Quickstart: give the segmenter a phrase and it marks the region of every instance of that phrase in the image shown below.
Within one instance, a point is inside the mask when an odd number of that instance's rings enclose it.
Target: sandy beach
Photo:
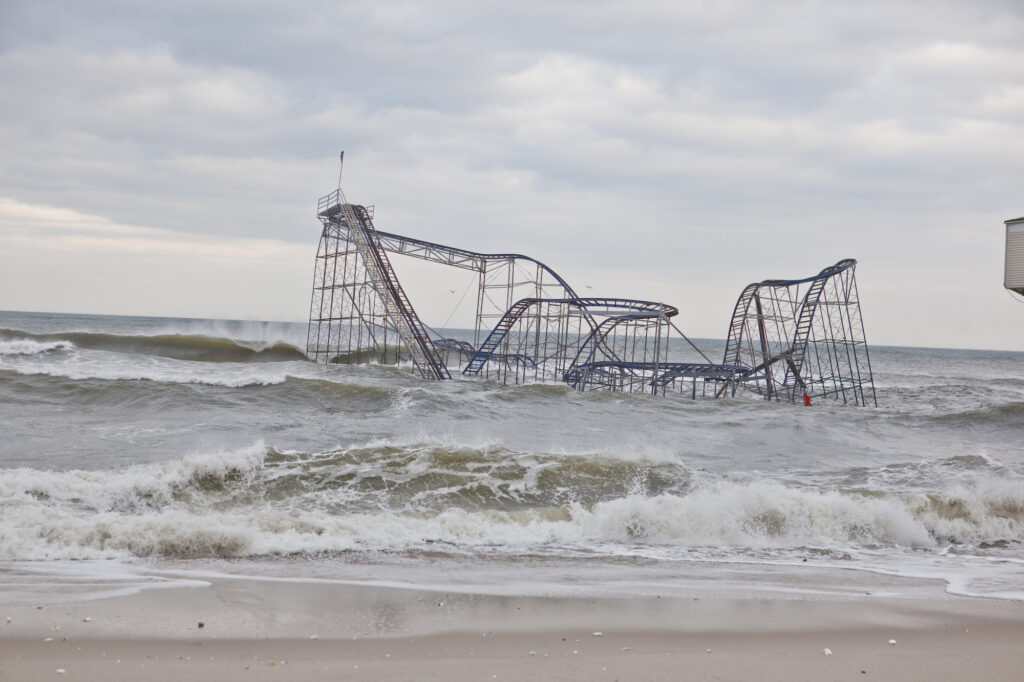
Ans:
[[[959,598],[909,599],[870,596],[846,599],[627,597],[527,597],[438,592],[358,585],[224,578],[200,587],[149,590],[137,594],[82,601],[6,605],[0,618],[0,679],[13,681],[50,679],[113,680],[343,679],[350,680],[668,680],[681,679],[866,680],[1021,680],[1024,674],[1024,607],[1018,602]]]

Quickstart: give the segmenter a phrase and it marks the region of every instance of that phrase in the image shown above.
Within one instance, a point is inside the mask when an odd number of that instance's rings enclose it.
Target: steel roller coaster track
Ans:
[[[828,398],[855,405],[877,404],[855,280],[856,261],[847,258],[805,279],[759,281],[742,289],[730,320],[722,362],[715,363],[673,324],[679,309],[665,303],[610,297],[580,297],[570,284],[546,264],[523,254],[474,252],[375,229],[372,208],[349,203],[340,189],[320,199],[316,213],[323,226],[315,264],[306,352],[315,361],[329,363],[411,363],[425,379],[451,379],[451,369],[508,383],[562,382],[579,391],[600,390],[715,397],[758,394],[767,399],[792,401]],[[422,322],[390,262],[389,253],[476,272],[477,291],[473,341],[444,338]]]

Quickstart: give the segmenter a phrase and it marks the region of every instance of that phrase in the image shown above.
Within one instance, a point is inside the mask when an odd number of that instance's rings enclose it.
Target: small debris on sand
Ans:
[[[197,625],[198,628],[201,629],[205,627],[205,623],[203,621],[199,621]]]
[[[592,631],[592,636],[597,637],[601,637],[603,636],[603,632],[597,631],[593,632]]]
[[[825,648],[824,651],[824,655],[829,656],[833,655],[832,654],[832,652],[830,648]]]
[[[310,640],[316,640],[318,639],[318,635],[314,634],[310,636]]]
[[[66,670],[62,668],[59,668],[56,670],[56,674],[60,674],[61,675],[66,674]]]
[[[82,622],[88,623],[92,621],[91,617],[86,617],[82,619]]]
[[[888,642],[889,645],[896,645],[897,643],[895,639],[890,639]]]

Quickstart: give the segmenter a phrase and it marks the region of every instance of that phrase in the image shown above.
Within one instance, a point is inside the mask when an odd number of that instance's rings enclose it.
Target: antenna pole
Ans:
[[[339,167],[338,189],[340,190],[341,186],[341,181],[343,168],[344,156],[344,151],[342,150],[340,154]]]

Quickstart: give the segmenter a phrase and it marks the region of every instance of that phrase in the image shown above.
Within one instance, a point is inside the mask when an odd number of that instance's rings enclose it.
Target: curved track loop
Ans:
[[[592,356],[600,349],[616,360],[624,362],[607,344],[607,336],[614,327],[634,323],[640,320],[653,319],[666,320],[679,314],[677,308],[661,303],[628,299],[588,297],[575,297],[562,299],[548,298],[544,299],[534,298],[519,300],[509,309],[490,333],[463,370],[463,374],[479,374],[484,365],[493,358],[502,359],[508,353],[498,353],[497,349],[506,341],[511,330],[526,318],[532,319],[537,317],[532,311],[542,305],[562,306],[579,311],[582,318],[588,322],[589,327],[575,354],[572,364],[577,364],[582,354],[587,353]],[[621,311],[625,313],[608,317],[600,322],[595,322],[595,313],[607,314],[611,311]],[[551,358],[539,357],[535,362]]]

